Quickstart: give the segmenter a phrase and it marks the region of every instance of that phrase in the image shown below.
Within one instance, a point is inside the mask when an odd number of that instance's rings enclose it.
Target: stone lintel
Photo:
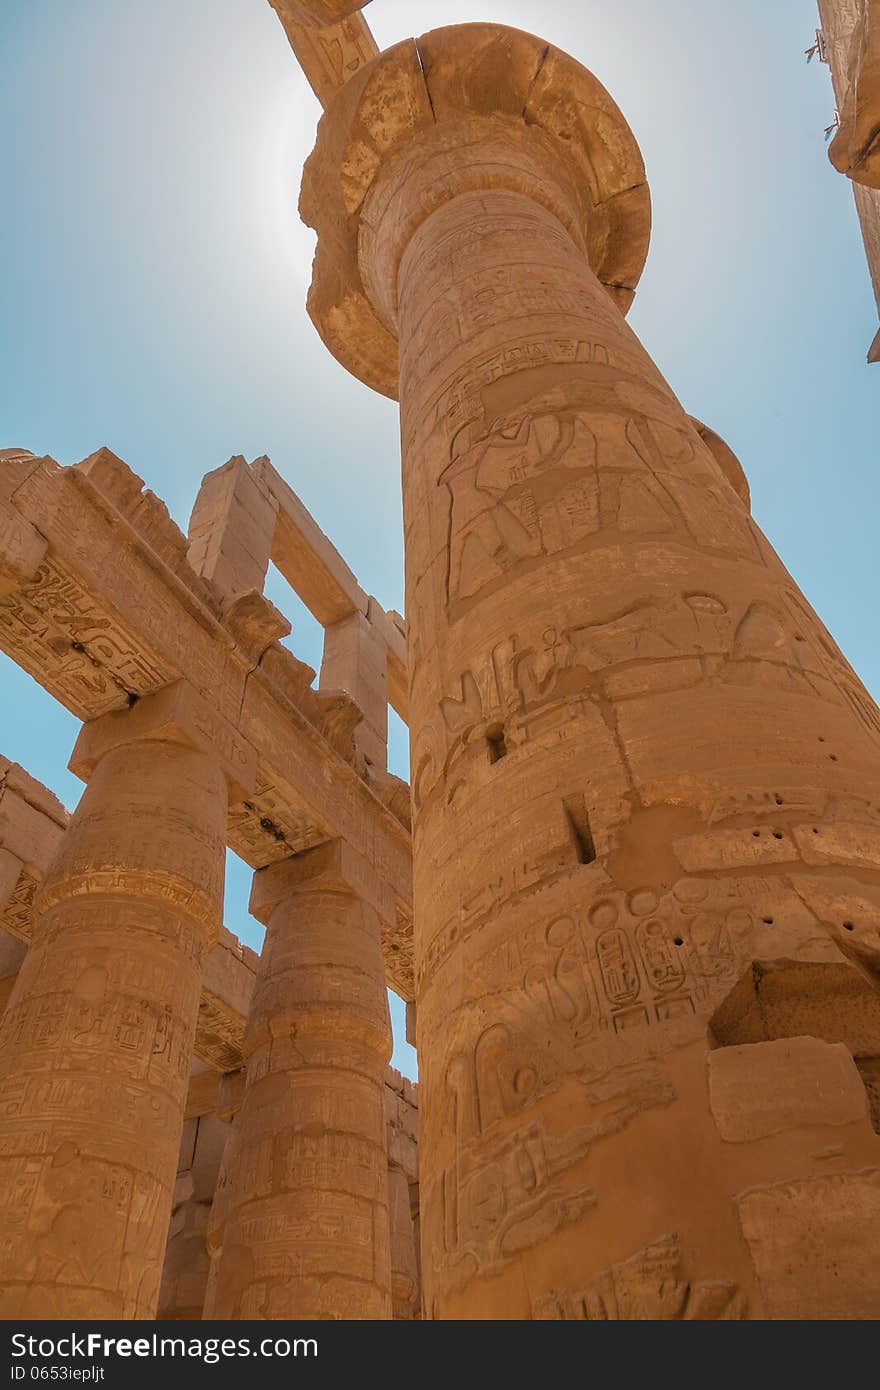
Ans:
[[[3,845],[0,849],[0,909],[7,902],[17,885],[24,867],[24,861]],[[0,825],[0,834],[2,834],[2,825]]]
[[[271,549],[271,560],[320,624],[327,627],[357,611],[366,614],[369,600],[345,561],[296,494],[275,469],[267,457],[255,461],[251,468],[252,476],[273,498],[278,508],[278,518]]]
[[[187,558],[193,570],[212,584],[226,605],[248,591],[262,592],[269,563],[277,519],[278,505],[243,458],[236,455],[225,464],[204,476],[189,521]]]
[[[378,45],[362,13],[356,11],[344,20],[319,28],[313,24],[299,23],[286,7],[282,8],[280,1],[274,7],[296,58],[313,91],[325,109],[350,78],[379,54]]]
[[[283,22],[289,20],[295,23],[321,28],[336,24],[364,9],[371,0],[269,0],[271,7],[276,10]]]
[[[0,761],[0,845],[5,856],[6,874],[12,874],[12,859],[18,864],[20,872],[25,869],[40,879],[46,874],[60,847],[69,818],[68,813],[55,796],[16,764]],[[0,866],[0,904],[9,896],[2,891],[6,876]],[[16,886],[13,881],[9,893]]]
[[[257,871],[254,876],[249,908],[252,915],[265,924],[276,907],[289,896],[317,892],[337,892],[355,895],[375,910],[382,922],[395,921],[395,904],[392,889],[381,881],[374,868],[343,839],[335,839],[313,849]]]
[[[36,528],[21,516],[4,500],[0,498],[0,596],[14,592],[34,579],[48,551],[48,543]]]
[[[74,774],[87,782],[101,757],[111,750],[139,740],[183,743],[215,756],[230,785],[232,801],[252,794],[256,784],[257,755],[255,750],[228,721],[209,705],[186,681],[180,680],[141,700],[128,710],[111,712],[84,725],[77,740],[69,765]]]

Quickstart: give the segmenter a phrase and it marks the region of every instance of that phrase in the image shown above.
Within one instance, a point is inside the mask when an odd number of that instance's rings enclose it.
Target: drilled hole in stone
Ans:
[[[838,761],[838,757],[834,754],[830,754],[830,760],[836,762]]]
[[[775,803],[780,806],[784,804],[783,798],[780,795],[776,794],[775,798]]]
[[[684,943],[683,938],[677,935],[674,939],[674,943],[676,947],[681,947]]]
[[[754,830],[752,833],[754,838],[759,838],[761,833],[760,830]]]
[[[763,923],[771,926],[774,922],[774,918],[771,916],[764,916],[762,919]]]
[[[813,827],[812,832],[815,836],[819,834],[819,830],[817,827]]]
[[[854,923],[850,921],[844,921],[842,924],[843,928],[848,931],[854,931]]]
[[[779,840],[784,839],[783,833],[777,830],[778,831],[773,831],[773,837]]]
[[[506,755],[507,750],[503,726],[499,725],[492,725],[487,729],[486,734],[490,763],[495,764]]]
[[[825,743],[826,739],[822,736],[819,736],[817,740],[821,743]]]

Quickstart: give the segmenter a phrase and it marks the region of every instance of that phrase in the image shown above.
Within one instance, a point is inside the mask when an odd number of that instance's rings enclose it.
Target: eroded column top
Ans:
[[[458,193],[499,188],[522,192],[552,210],[586,254],[595,273],[624,312],[629,308],[646,258],[650,233],[650,198],[640,151],[627,123],[603,85],[577,61],[533,35],[497,25],[473,24],[439,29],[386,50],[344,87],[320,122],[316,148],[305,167],[301,201],[302,218],[319,232],[308,310],[324,342],[337,359],[367,385],[392,398],[397,397],[396,270],[410,236],[433,211]]]

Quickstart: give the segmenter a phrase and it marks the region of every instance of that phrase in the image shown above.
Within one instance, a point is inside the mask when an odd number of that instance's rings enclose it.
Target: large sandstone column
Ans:
[[[877,1002],[835,946],[835,936],[871,937],[880,921],[880,719],[876,708],[748,514],[745,490],[697,430],[622,317],[645,258],[650,213],[641,159],[624,119],[600,84],[573,60],[525,34],[480,24],[438,31],[387,51],[347,86],[324,117],[303,186],[303,214],[320,232],[309,310],[330,349],[356,376],[401,401],[410,675],[420,1107],[422,1256],[429,1317],[830,1317],[880,1315],[880,1275],[865,1243],[880,1237],[880,1150],[853,1058],[878,1052]]]
[[[215,938],[222,912],[227,790],[220,759],[204,736],[209,721],[197,695],[181,684],[83,727],[70,765],[89,780],[56,860],[38,895],[36,929],[0,1028],[0,1318],[151,1318],[155,1314],[199,1006],[202,957]]]
[[[377,902],[381,889],[371,868],[344,842],[337,840],[256,873],[250,911],[268,925],[244,1045],[246,1068],[245,1092],[224,1161],[208,1242],[216,1254],[205,1307],[206,1319],[390,1319],[391,1283],[384,1084],[391,1043]]]

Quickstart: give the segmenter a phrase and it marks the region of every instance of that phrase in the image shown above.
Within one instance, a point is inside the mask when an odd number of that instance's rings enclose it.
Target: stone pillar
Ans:
[[[390,1319],[391,1289],[387,1164],[383,1091],[391,1041],[378,912],[382,889],[372,869],[342,841],[334,841],[256,873],[250,911],[268,926],[244,1042],[245,1090],[222,1171],[209,1240],[217,1261],[209,1283],[206,1319]]]
[[[83,727],[70,766],[89,780],[60,851],[39,893],[34,936],[0,1026],[0,1198],[4,1206],[0,1247],[0,1318],[152,1318],[155,1313],[178,1157],[200,994],[202,958],[217,932],[222,912],[227,793],[222,760],[203,735],[209,721],[196,693],[180,684]]]
[[[409,1183],[403,1169],[390,1162],[388,1169],[393,1316],[395,1320],[414,1320],[418,1312],[419,1279],[413,1220],[411,1209]]]
[[[400,398],[409,646],[420,1109],[422,1264],[427,1316],[452,1318],[878,1316],[880,1276],[864,1255],[866,1232],[880,1233],[878,1146],[849,1051],[876,1052],[877,1007],[834,943],[848,934],[870,937],[880,925],[880,714],[749,515],[745,502],[623,318],[646,255],[650,212],[641,159],[625,121],[601,85],[572,59],[532,37],[486,24],[437,31],[387,51],[347,86],[324,117],[304,181],[302,211],[320,233],[309,309],[330,350],[364,382]],[[757,981],[735,1027],[706,1032],[714,1013],[740,979]],[[864,1011],[848,1035],[834,999],[853,988]],[[814,1033],[818,1050],[789,1048],[779,1031]],[[824,1247],[810,1247],[810,1213],[822,1208]],[[769,979],[783,1001],[775,1012],[760,1005]],[[735,1043],[710,1075],[709,1047]],[[811,1093],[814,1052],[829,1085]],[[830,1101],[848,1064],[845,1106]]]
[[[388,650],[382,636],[373,625],[368,615],[356,611],[349,616],[325,628],[324,645],[319,688],[323,690],[343,690],[350,694],[364,716],[354,733],[356,748],[375,769],[384,770],[387,766],[388,712]]]

